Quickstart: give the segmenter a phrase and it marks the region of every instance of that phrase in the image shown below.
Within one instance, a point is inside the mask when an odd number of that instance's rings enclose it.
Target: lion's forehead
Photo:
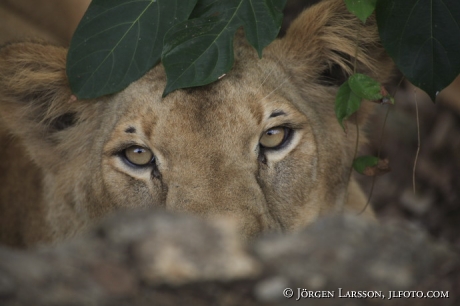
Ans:
[[[208,137],[216,134],[253,128],[260,125],[266,112],[265,107],[266,101],[264,97],[268,94],[262,88],[258,91],[254,90],[252,84],[246,84],[240,80],[234,78],[209,85],[195,88],[177,90],[162,99],[162,88],[145,81],[132,88],[122,95],[120,102],[124,104],[122,112],[119,117],[118,128],[122,129],[124,125],[134,124],[143,129],[145,134],[152,133],[151,129],[158,134],[162,132],[174,135],[181,135],[176,132],[191,133],[201,133]]]

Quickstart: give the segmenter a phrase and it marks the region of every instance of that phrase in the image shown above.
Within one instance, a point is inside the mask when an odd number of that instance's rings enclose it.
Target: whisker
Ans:
[[[265,96],[260,99],[259,99],[258,103],[259,102],[268,97],[280,88],[287,82],[290,80],[290,77],[288,77],[273,90]]]
[[[256,90],[256,93],[260,92],[262,87],[268,79],[270,75],[274,72],[275,68],[272,69],[268,72],[266,76],[260,85]]]

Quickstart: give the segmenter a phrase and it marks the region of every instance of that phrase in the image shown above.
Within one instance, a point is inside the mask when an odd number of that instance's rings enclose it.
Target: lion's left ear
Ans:
[[[269,51],[276,53],[283,64],[297,80],[303,83],[325,85],[340,85],[352,74],[356,62],[356,72],[367,74],[382,83],[388,82],[393,75],[394,65],[382,46],[379,37],[375,17],[371,16],[365,24],[347,10],[343,0],[326,0],[305,10],[292,24],[283,38],[273,43]]]

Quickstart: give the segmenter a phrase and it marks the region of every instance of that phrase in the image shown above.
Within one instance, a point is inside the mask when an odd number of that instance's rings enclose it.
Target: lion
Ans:
[[[354,70],[371,76],[383,83],[389,82],[393,65],[380,43],[374,17],[364,24],[348,12],[342,0],[326,0],[305,10],[292,24],[284,37],[276,40],[265,49],[261,60],[239,30],[234,44],[235,60],[233,68],[226,76],[209,85],[177,90],[162,98],[167,76],[161,63],[119,93],[90,100],[74,100],[65,73],[67,48],[33,41],[6,44],[0,51],[0,123],[1,127],[0,241],[11,246],[29,246],[41,243],[54,243],[74,236],[113,212],[129,209],[159,208],[181,213],[189,213],[208,218],[221,217],[235,220],[242,238],[248,239],[266,231],[293,231],[305,226],[323,214],[342,210],[359,212],[366,206],[367,198],[350,174],[357,138],[356,124],[360,130],[377,104],[365,101],[357,114],[348,120],[346,133],[339,124],[334,113],[334,100],[338,88]],[[371,208],[363,214],[372,216]],[[359,143],[366,142],[361,135]]]

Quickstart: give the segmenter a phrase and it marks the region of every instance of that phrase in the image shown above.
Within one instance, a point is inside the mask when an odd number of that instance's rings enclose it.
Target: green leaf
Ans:
[[[345,129],[343,122],[346,119],[358,110],[361,104],[362,99],[355,94],[351,89],[348,81],[341,85],[337,93],[335,103],[335,110],[336,116],[341,126]]]
[[[243,5],[245,5],[240,12],[240,18],[242,19],[246,37],[250,43],[257,51],[260,57],[262,57],[262,51],[267,46],[277,37],[280,29],[283,17],[282,9],[284,8],[286,1],[274,0],[259,1],[249,0],[247,1],[243,1]]]
[[[164,91],[163,96],[179,88],[191,87],[205,85],[211,83],[230,70],[233,64],[233,39],[237,26],[234,24],[229,24],[218,17],[209,17],[204,19],[194,19],[176,26],[166,34],[164,50],[162,61],[166,71],[168,81]]]
[[[363,23],[365,23],[368,17],[372,14],[375,9],[377,1],[378,0],[344,0],[349,11],[356,15]]]
[[[253,47],[257,50],[260,57],[262,56],[262,50],[275,39],[279,32],[283,17],[283,9],[287,0],[228,0],[224,1],[208,0],[200,0],[192,13],[192,18],[205,17],[209,17],[218,14],[222,14],[230,10],[239,21],[239,25],[244,26],[246,37]]]
[[[450,84],[460,72],[460,1],[456,0],[430,1],[410,0],[378,0],[376,8],[376,15],[381,39],[385,48],[403,74],[415,85],[427,92],[434,101],[437,93]]]
[[[353,162],[353,167],[358,173],[363,174],[364,174],[367,168],[371,168],[377,166],[379,162],[379,158],[372,156],[363,156],[356,158]]]
[[[169,28],[178,23],[188,19],[195,5],[197,0],[184,1],[176,0],[93,0],[78,27],[72,39],[67,60],[67,73],[72,91],[80,99],[95,98],[104,95],[114,93],[123,89],[142,76],[160,60],[164,35]]]
[[[372,156],[362,156],[357,158],[353,162],[353,168],[359,173],[368,176],[377,176],[382,175],[391,171],[388,158],[382,160],[376,157]]]
[[[228,0],[224,1],[208,0],[200,0],[193,13],[193,17],[201,16],[202,17],[183,22],[173,27],[165,36],[165,44],[162,56],[162,60],[168,78],[168,82],[163,95],[164,96],[176,89],[205,85],[215,81],[230,70],[233,65],[234,58],[233,53],[233,42],[236,31],[240,26],[244,27],[246,36],[251,44],[255,47],[261,56],[264,47],[276,38],[279,31],[282,19],[282,14],[280,10],[285,5],[285,0]]]
[[[381,90],[381,84],[367,75],[357,73],[350,76],[348,81],[351,89],[358,97],[368,100],[373,101],[377,101],[382,99],[383,97]]]

